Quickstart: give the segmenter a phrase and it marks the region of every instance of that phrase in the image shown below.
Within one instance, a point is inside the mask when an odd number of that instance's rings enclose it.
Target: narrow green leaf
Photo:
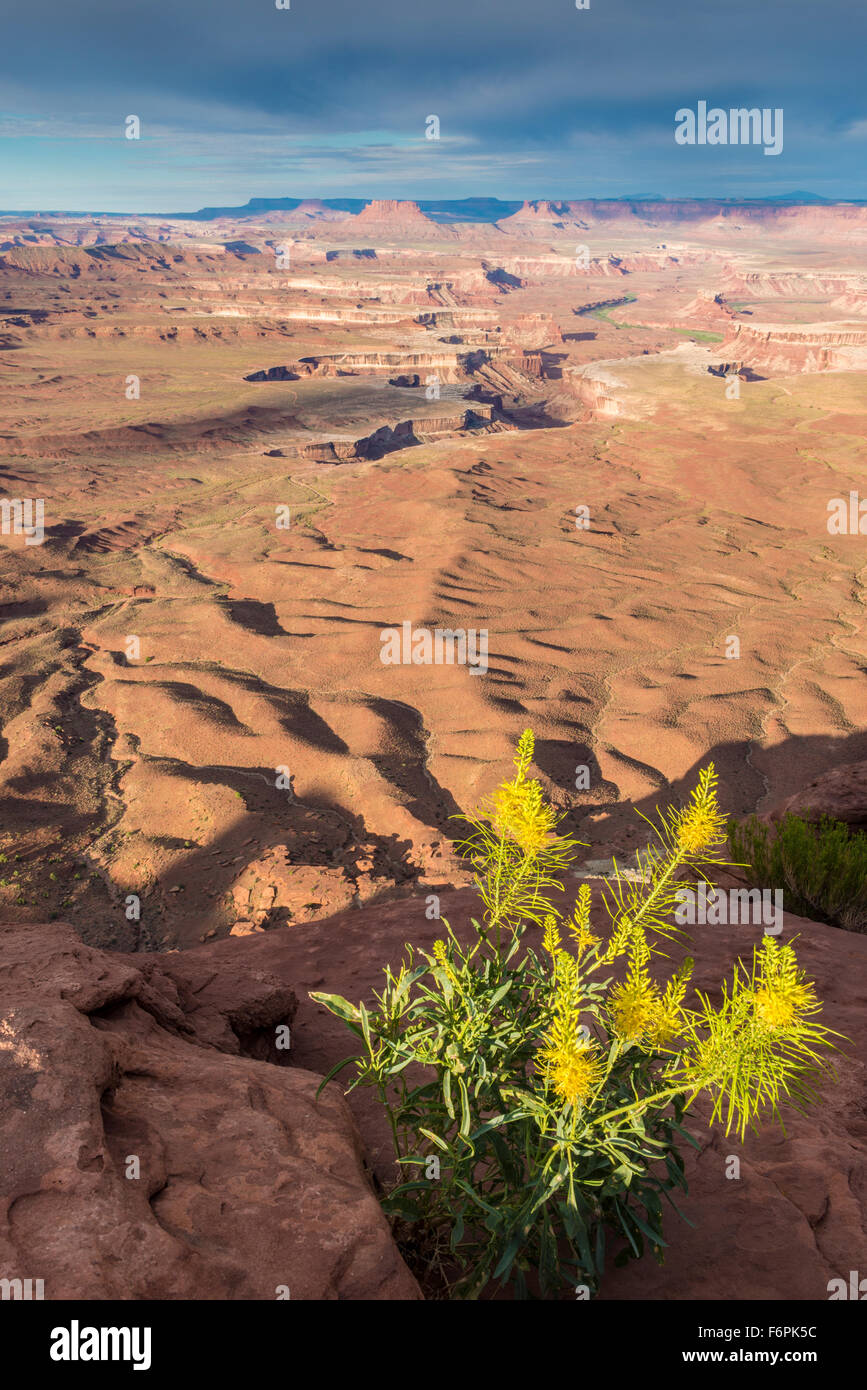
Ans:
[[[310,992],[309,997],[316,1002],[321,1004],[332,1013],[346,1021],[359,1022],[361,1018],[361,1014],[358,1008],[340,995],[317,992]]]
[[[444,1140],[430,1130],[419,1125],[419,1133],[423,1135],[429,1139],[443,1151],[449,1153],[449,1146]]]
[[[344,1059],[331,1068],[321,1081],[316,1093],[317,1099],[325,1087],[342,1069],[350,1063],[359,1061],[355,1054]]]

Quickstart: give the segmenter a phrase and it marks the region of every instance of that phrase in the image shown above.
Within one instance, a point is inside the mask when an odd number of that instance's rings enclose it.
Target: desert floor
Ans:
[[[433,228],[400,215],[391,223],[262,223],[0,226],[0,429],[3,496],[44,501],[44,543],[6,526],[0,540],[0,852],[0,916],[7,921],[69,917],[92,944],[149,950],[327,916],[350,905],[465,881],[453,858],[460,821],[503,777],[522,728],[536,731],[538,774],[591,859],[631,851],[646,838],[636,813],[682,800],[709,759],[718,767],[723,804],[735,815],[766,807],[834,764],[867,757],[863,535],[828,533],[828,501],[866,488],[867,279],[851,242],[723,229]],[[382,632],[403,625],[488,632],[488,671],[465,664],[382,664]],[[280,366],[285,379],[246,380]],[[292,241],[288,267],[274,250]]]

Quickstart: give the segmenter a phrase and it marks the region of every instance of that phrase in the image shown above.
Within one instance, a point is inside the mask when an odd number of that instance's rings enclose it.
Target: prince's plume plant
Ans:
[[[716,1006],[702,993],[686,1003],[693,961],[687,958],[662,986],[649,973],[656,940],[672,936],[679,877],[719,862],[725,832],[712,764],[704,769],[686,807],[660,816],[652,841],[638,856],[639,873],[628,880],[617,867],[602,894],[610,926],[605,942],[591,928],[591,889],[584,883],[568,920],[552,904],[579,842],[556,833],[560,819],[528,775],[535,743],[528,729],[518,742],[514,774],[475,817],[461,849],[474,865],[484,911],[467,946],[444,920],[444,935],[427,953],[409,945],[397,974],[388,966],[374,1009],[322,992],[311,996],[345,1021],[363,1049],[333,1069],[326,1081],[354,1061],[352,1086],[376,1086],[390,1120],[397,1160],[408,1176],[386,1196],[387,1211],[406,1222],[419,1223],[439,1273],[457,1297],[477,1297],[493,1281],[547,1297],[577,1283],[597,1291],[611,1229],[626,1238],[617,1260],[643,1255],[645,1239],[662,1259],[662,1199],[687,1186],[677,1140],[696,1143],[681,1125],[687,1107],[702,1093],[713,1100],[712,1118],[742,1137],[763,1113],[779,1118],[783,1101],[801,1108],[817,1098],[832,1034],[814,1020],[821,1005],[798,967],[794,947],[766,935],[748,967],[739,961]],[[621,956],[626,966],[619,984],[606,971]],[[439,1177],[428,1178],[430,1156],[439,1158]],[[539,932],[540,947],[524,943]]]

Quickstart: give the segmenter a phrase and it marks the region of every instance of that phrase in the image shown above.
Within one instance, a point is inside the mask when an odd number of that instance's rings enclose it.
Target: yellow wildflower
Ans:
[[[694,806],[687,809],[680,820],[677,830],[677,846],[689,854],[695,854],[714,843],[718,837],[717,830],[717,818],[709,808]]]
[[[596,1045],[590,1039],[587,1029],[581,1025],[582,991],[580,967],[575,957],[561,947],[555,948],[555,937],[559,941],[556,921],[552,914],[545,922],[545,943],[553,958],[553,972],[551,978],[551,1018],[539,1055],[539,1062],[544,1068],[547,1080],[564,1104],[582,1104],[603,1079],[605,1069]]]
[[[548,1078],[559,1098],[566,1104],[581,1104],[587,1101],[604,1077],[604,1067],[600,1056],[592,1044],[575,1043],[547,1048],[542,1056],[547,1068]]]
[[[570,931],[579,956],[588,950],[600,944],[600,938],[596,936],[588,929],[584,927],[576,927],[570,924]]]
[[[561,948],[561,942],[559,930],[557,925],[556,918],[551,914],[546,917],[544,922],[543,945],[544,949],[556,960],[557,953]]]
[[[457,978],[448,960],[446,943],[440,939],[433,943],[432,951],[435,959],[445,975],[452,985],[457,986],[458,982]]]
[[[553,808],[545,804],[541,785],[537,781],[504,782],[493,795],[493,824],[498,834],[511,838],[526,855],[534,855],[548,843],[557,825],[557,815]]]
[[[617,917],[603,960],[609,961],[622,954],[630,944],[635,931],[635,925],[631,917],[627,914],[623,914]]]
[[[631,978],[624,983],[614,987],[609,997],[608,1010],[613,1031],[623,1040],[629,1042],[639,1042],[654,1029],[659,1017],[660,1001],[655,986],[648,980]]]
[[[676,847],[687,855],[694,855],[718,845],[723,838],[724,818],[719,809],[716,789],[717,779],[713,763],[701,772],[698,786],[693,792],[690,804],[682,811],[674,815],[673,825]]]
[[[533,732],[529,729],[525,729],[519,739],[514,758],[514,764],[517,770],[517,780],[523,780],[534,756],[535,739]]]
[[[819,1006],[813,987],[805,981],[803,974],[797,967],[797,963],[791,943],[782,946],[772,937],[765,937],[758,957],[759,977],[758,988],[754,989],[752,998],[754,1018],[762,1029],[773,1032],[788,1030],[806,1015],[815,1012]]]
[[[600,939],[594,935],[590,927],[591,885],[584,883],[579,889],[572,920],[568,925],[568,929],[575,945],[579,957],[586,951],[593,947],[601,944]]]
[[[754,1015],[758,1023],[767,1031],[786,1031],[807,1012],[811,1012],[817,1001],[811,989],[794,981],[776,981],[765,985],[753,994]]]
[[[670,1001],[660,1000],[657,1007],[653,1018],[646,1031],[646,1040],[649,1045],[660,1048],[666,1048],[680,1031],[682,1024],[680,1007]]]
[[[682,1005],[694,964],[692,958],[687,958],[680,969],[668,982],[664,994],[659,998],[655,1015],[646,1032],[646,1040],[649,1045],[665,1049],[682,1030],[684,1022]]]

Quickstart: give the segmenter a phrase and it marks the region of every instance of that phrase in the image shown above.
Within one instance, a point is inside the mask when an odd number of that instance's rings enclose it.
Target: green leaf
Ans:
[[[452,1073],[449,1069],[444,1069],[442,1079],[442,1088],[443,1100],[449,1117],[453,1119],[455,1115],[454,1105],[452,1099],[451,1091]]]
[[[636,1257],[640,1257],[643,1249],[639,1239],[639,1243],[637,1244],[630,1226],[627,1222],[626,1217],[632,1214],[622,1207],[619,1201],[614,1201],[614,1209],[618,1218],[620,1225],[626,1236],[630,1246]]]
[[[396,987],[393,993],[392,997],[395,1002],[399,1000],[411,987],[414,984],[427,973],[429,968],[426,964],[417,967],[413,970],[407,973]]]
[[[344,1059],[329,1070],[321,1082],[317,1089],[316,1096],[318,1098],[325,1086],[346,1066],[350,1063],[359,1061],[357,1055],[353,1055]]]
[[[458,1077],[458,1084],[460,1093],[462,1117],[460,1127],[460,1133],[464,1138],[468,1139],[470,1134],[471,1116],[467,1088],[463,1077]]]
[[[655,1231],[648,1226],[638,1215],[633,1206],[631,1207],[628,1214],[637,1227],[649,1238],[652,1244],[668,1245],[662,1238],[660,1231]]]
[[[475,1130],[469,1137],[471,1144],[474,1144],[479,1138],[507,1122],[509,1117],[503,1114],[499,1114],[486,1122]],[[512,1112],[513,1116],[520,1112]]]
[[[523,1244],[524,1238],[521,1233],[511,1238],[504,1251],[502,1256],[492,1274],[495,1279],[507,1276],[510,1271],[516,1255]]]
[[[490,1215],[499,1221],[501,1214],[496,1208],[482,1198],[478,1192],[474,1189],[463,1179],[458,1179],[455,1185],[459,1188],[469,1197],[474,1204],[480,1207]]]
[[[309,997],[316,1002],[321,1004],[332,1013],[348,1022],[360,1022],[361,1014],[358,1008],[340,995],[317,992],[310,992]]]
[[[410,1055],[400,1060],[390,1067],[386,1069],[385,1075],[397,1075],[415,1060],[412,1055]]]
[[[447,1153],[449,1152],[449,1146],[444,1140],[429,1129],[419,1126],[418,1132],[428,1138],[442,1150]]]

